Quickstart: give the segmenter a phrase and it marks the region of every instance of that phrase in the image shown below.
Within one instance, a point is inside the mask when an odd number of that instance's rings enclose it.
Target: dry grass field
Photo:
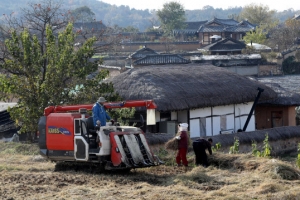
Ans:
[[[152,199],[150,200],[167,199],[173,200],[180,199],[198,199],[270,199],[274,200],[285,199],[300,199],[300,171],[296,167],[294,158],[288,159],[291,161],[283,161],[279,159],[267,158],[259,158],[249,155],[216,153],[210,158],[211,166],[207,168],[193,166],[193,154],[191,151],[188,155],[190,166],[186,172],[183,168],[174,167],[174,152],[170,151],[169,152],[157,147],[153,149],[154,152],[159,153],[162,159],[166,161],[166,164],[156,167],[132,170],[128,173],[101,173],[94,171],[81,169],[76,170],[44,160],[38,154],[38,149],[36,145],[23,144],[17,143],[6,143],[0,142],[0,199],[61,199],[110,199],[114,200],[123,199]]]

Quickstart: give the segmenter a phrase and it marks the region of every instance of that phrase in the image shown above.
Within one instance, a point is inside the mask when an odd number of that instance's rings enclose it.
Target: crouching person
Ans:
[[[211,150],[212,142],[213,142],[212,138],[210,138],[207,140],[201,138],[196,140],[193,143],[193,148],[195,155],[195,163],[197,166],[202,165],[204,167],[208,167],[208,161],[206,151],[207,148],[208,150],[210,155],[212,155],[212,148]]]
[[[188,162],[186,156],[188,148],[188,140],[189,140],[187,131],[188,127],[188,124],[186,123],[180,123],[178,126],[179,133],[178,134],[176,137],[176,138],[178,141],[178,150],[176,158],[177,167],[178,166],[184,165],[186,167],[188,167]]]

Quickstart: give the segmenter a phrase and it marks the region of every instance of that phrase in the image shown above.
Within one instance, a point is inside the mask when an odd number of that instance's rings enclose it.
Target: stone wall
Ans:
[[[282,75],[282,71],[281,66],[276,64],[277,65],[259,65],[258,76],[263,76],[278,75]]]

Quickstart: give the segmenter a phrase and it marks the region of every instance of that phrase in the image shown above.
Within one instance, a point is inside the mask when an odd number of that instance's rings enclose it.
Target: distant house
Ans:
[[[126,66],[128,66],[132,67],[132,65],[136,60],[144,58],[149,55],[159,55],[159,53],[158,53],[152,49],[149,48],[145,46],[142,48],[141,48],[134,52],[130,55],[128,57],[126,60]]]
[[[233,19],[223,19],[215,18],[211,20],[200,26],[198,30],[199,35],[199,39],[203,46],[204,45],[210,44],[214,42],[215,42],[215,37],[211,37],[214,36],[219,36],[222,38],[229,38],[229,37],[237,40],[241,40],[246,33],[250,31],[255,29],[256,25],[252,24],[246,20],[239,22]]]
[[[261,72],[261,68],[260,64],[261,60],[261,55],[259,54],[238,54],[234,55],[208,55],[194,56],[190,58],[191,62],[194,63],[199,63],[200,65],[207,64],[211,64],[215,66],[224,68],[235,73],[242,75],[253,76],[251,75],[256,76],[260,74]]]
[[[81,30],[82,31],[93,31],[97,32],[98,31],[102,31],[107,28],[105,24],[102,23],[102,21],[95,21],[93,22],[76,22],[73,24],[73,28],[77,31]]]
[[[297,46],[294,47],[289,49],[288,49],[280,53],[278,53],[277,58],[277,63],[280,65],[282,65],[283,61],[289,57],[291,56],[295,56],[296,52],[300,50],[300,48]]]
[[[271,52],[272,49],[269,47],[265,45],[256,43],[248,43],[247,46],[252,47],[253,47],[253,49],[257,52]]]
[[[198,38],[198,31],[199,27],[207,22],[207,20],[204,21],[189,22],[185,22],[184,24],[184,28],[182,29],[174,29],[173,31],[173,35],[178,39],[181,41],[186,41],[193,40],[195,38],[199,39]]]
[[[151,65],[155,65],[174,64],[185,64],[190,63],[190,60],[184,58],[179,55],[175,54],[160,54],[150,48],[144,47],[131,54],[127,59],[127,64],[130,60],[130,66],[133,67],[144,66]]]
[[[144,58],[149,55],[156,55],[160,54],[158,53],[152,49],[149,48],[145,46],[143,48],[139,49],[130,55],[129,54],[128,59],[132,59],[130,60],[134,61],[138,59]]]
[[[190,60],[184,58],[178,55],[174,54],[160,54],[156,55],[148,55],[145,57],[137,60],[132,63],[133,68],[134,67],[152,65],[158,65],[177,64],[185,64],[190,63]]]
[[[299,125],[300,122],[296,123],[296,107],[300,106],[300,88],[298,87],[300,80],[300,75],[294,75],[290,76],[268,77],[257,78],[258,81],[268,86],[274,90],[279,96],[271,101],[260,102],[257,106],[255,110],[256,115],[256,129],[262,129],[271,128],[283,126],[292,126]]]
[[[99,37],[99,35],[104,35],[104,32],[108,29],[106,25],[101,22],[103,21],[95,21],[91,22],[75,22],[73,25],[73,30],[78,33],[80,33],[77,38],[79,39],[79,42],[75,44],[75,46],[79,45],[84,42],[86,38],[90,38],[94,36]],[[105,42],[101,41],[96,41],[94,45],[97,46],[104,46],[105,44]]]
[[[211,65],[188,64],[172,65],[156,65],[133,68],[122,73],[116,77],[106,80],[113,83],[115,90],[124,100],[153,99],[157,105],[156,116],[156,126],[148,126],[146,131],[151,132],[175,133],[178,122],[186,122],[190,124],[189,128],[192,138],[203,136],[209,136],[236,132],[244,126],[257,94],[257,87],[265,88],[260,100],[267,100],[277,97],[276,93],[271,89],[263,84],[249,79],[247,77],[236,74],[222,68]],[[251,131],[255,130],[255,118],[251,116],[246,131]]]
[[[293,18],[291,19],[298,20],[300,19],[300,15],[299,14],[295,14]]]
[[[245,43],[229,37],[228,38],[220,39],[214,42],[199,49],[198,50],[207,52],[211,55],[216,55],[241,54],[242,50],[246,48],[246,44]]]

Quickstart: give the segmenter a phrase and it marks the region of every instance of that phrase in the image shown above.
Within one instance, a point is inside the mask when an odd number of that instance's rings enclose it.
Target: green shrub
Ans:
[[[254,141],[252,141],[252,155],[256,156],[257,157],[270,157],[271,153],[271,147],[269,143],[268,134],[267,135],[266,133],[265,138],[263,142],[263,146],[262,151],[259,151],[257,148],[257,143]]]
[[[254,141],[252,141],[252,155],[257,156],[255,157],[260,157],[261,156],[261,152],[257,149],[257,143]]]
[[[235,140],[233,146],[230,147],[229,154],[235,154],[239,153],[239,142],[238,138],[235,138]]]
[[[261,157],[270,157],[271,153],[271,147],[269,143],[268,137],[268,133],[266,133],[265,138],[263,142],[264,146],[263,144],[263,151],[261,153]]]
[[[216,146],[212,146],[212,151],[215,152],[219,150],[220,150],[221,146],[221,143],[219,142],[214,145]]]

